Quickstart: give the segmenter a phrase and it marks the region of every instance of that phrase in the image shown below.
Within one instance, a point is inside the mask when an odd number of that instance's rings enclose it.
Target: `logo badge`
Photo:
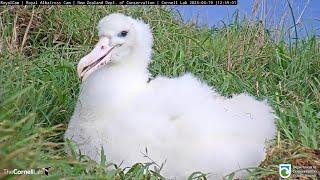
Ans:
[[[45,175],[47,175],[48,177],[49,173],[49,169],[52,167],[45,167],[47,168],[43,168]]]
[[[285,178],[286,178],[290,177],[291,173],[292,166],[290,165],[292,164],[280,164],[279,167],[279,173],[280,177]]]

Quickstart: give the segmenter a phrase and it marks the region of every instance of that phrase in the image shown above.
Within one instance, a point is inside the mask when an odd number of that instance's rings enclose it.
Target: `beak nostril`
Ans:
[[[104,47],[102,44],[101,49],[105,49],[105,45]]]

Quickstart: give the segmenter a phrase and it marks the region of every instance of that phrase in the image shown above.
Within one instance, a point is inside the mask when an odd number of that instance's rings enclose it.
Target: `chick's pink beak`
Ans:
[[[109,62],[110,62],[111,58],[111,53],[110,53],[114,47],[109,46],[109,39],[103,36],[95,46],[95,48],[88,54],[82,58],[79,62],[77,67],[77,71],[79,78],[83,81],[93,72]]]

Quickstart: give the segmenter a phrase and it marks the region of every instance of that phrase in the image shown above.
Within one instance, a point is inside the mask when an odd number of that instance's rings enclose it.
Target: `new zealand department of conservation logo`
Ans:
[[[280,164],[279,167],[279,173],[280,177],[285,178],[286,178],[290,177],[292,169],[292,168],[291,164]]]

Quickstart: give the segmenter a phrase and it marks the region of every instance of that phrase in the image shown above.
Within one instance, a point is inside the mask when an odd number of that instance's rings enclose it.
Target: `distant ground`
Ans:
[[[223,25],[223,22],[228,24],[232,20],[235,13],[238,12],[241,19],[245,17],[265,21],[268,27],[275,27],[282,23],[286,30],[287,29],[292,30],[293,20],[288,3],[290,2],[295,20],[298,26],[298,32],[299,36],[305,37],[309,34],[313,34],[320,35],[320,1],[316,0],[245,0],[247,1],[238,0],[238,4],[231,6],[199,5],[185,6],[184,5],[170,6],[173,10],[178,10],[182,18],[185,22],[190,21],[197,21],[199,25],[207,25],[210,27]]]

